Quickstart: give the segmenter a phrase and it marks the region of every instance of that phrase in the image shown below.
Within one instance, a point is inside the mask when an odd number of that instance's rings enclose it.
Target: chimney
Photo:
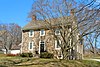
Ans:
[[[74,16],[74,11],[76,10],[72,9],[71,8],[70,15],[73,16]]]
[[[32,15],[32,21],[36,21],[36,15]]]

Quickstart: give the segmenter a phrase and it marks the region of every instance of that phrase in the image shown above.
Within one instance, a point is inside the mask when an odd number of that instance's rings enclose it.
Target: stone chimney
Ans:
[[[71,9],[70,14],[71,16],[75,16],[74,15],[75,10],[73,9]]]
[[[71,21],[73,22],[73,26],[78,25],[74,23],[76,23],[75,11],[75,9],[71,9],[70,12]]]
[[[36,15],[32,15],[32,21],[36,21]]]

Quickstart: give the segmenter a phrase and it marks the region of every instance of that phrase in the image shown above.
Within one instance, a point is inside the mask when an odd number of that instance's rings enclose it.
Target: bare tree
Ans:
[[[2,40],[4,50],[5,49],[6,49],[6,53],[9,53],[9,51],[12,47],[14,45],[19,45],[20,42],[21,44],[21,27],[16,24],[12,23],[13,24],[1,24],[0,26],[0,30],[2,34],[0,36]]]
[[[100,3],[96,3],[98,2],[94,0],[77,0],[79,1],[73,0],[68,1],[70,0],[38,0],[34,2],[32,8],[31,12],[30,12],[29,16],[36,15],[37,15],[37,19],[39,20],[43,20],[45,22],[43,22],[46,26],[48,29],[52,30],[53,33],[52,34],[57,41],[61,40],[62,42],[59,46],[61,47],[62,55],[63,55],[63,59],[67,59],[68,56],[72,54],[70,51],[74,50],[75,52],[74,56],[77,56],[78,54],[77,50],[73,49],[76,48],[77,48],[77,47],[80,43],[81,41],[82,43],[83,38],[85,39],[84,42],[86,40],[90,43],[89,46],[93,46],[93,42],[92,45],[89,40],[87,40],[87,36],[90,39],[88,36],[92,35],[90,34],[95,34],[96,38],[97,41],[97,39],[99,35],[99,34],[95,33],[98,31],[96,30],[100,30],[99,26],[100,22],[97,23],[97,19],[100,15],[97,14],[100,14]],[[58,28],[59,30],[60,28],[60,37],[55,35],[55,29],[54,27]],[[95,37],[91,37],[92,39]],[[96,40],[95,42],[97,42]],[[85,42],[84,44],[86,44]]]

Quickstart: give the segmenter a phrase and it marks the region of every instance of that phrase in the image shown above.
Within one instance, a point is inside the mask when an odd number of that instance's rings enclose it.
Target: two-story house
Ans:
[[[57,58],[59,53],[58,52],[62,49],[58,46],[60,45],[58,44],[62,42],[60,40],[59,42],[53,38],[55,37],[51,34],[53,32],[49,29],[48,28],[48,24],[45,23],[45,21],[39,20],[37,20],[35,15],[32,16],[32,21],[30,21],[27,25],[22,28],[22,42],[21,49],[21,53],[27,53],[32,52],[34,54],[37,52],[39,54],[42,52],[46,51],[50,53],[54,54],[55,58],[56,56]],[[83,48],[82,45],[79,45],[77,49],[76,47],[77,51],[81,54],[82,57],[83,52],[83,50],[82,52]],[[59,29],[55,29],[55,35],[60,35]],[[53,26],[57,25],[57,22],[50,24],[53,25],[55,25]]]

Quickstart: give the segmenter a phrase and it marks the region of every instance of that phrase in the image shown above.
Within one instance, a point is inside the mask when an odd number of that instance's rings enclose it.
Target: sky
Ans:
[[[0,23],[5,23],[6,24],[11,23],[15,23],[22,27],[26,25],[27,24],[29,19],[28,16],[29,12],[31,11],[32,5],[34,1],[35,0],[0,0]],[[100,0],[96,0],[99,2]]]
[[[0,0],[0,23],[8,24],[11,23],[15,23],[22,27],[26,25],[29,21],[27,20],[29,20],[28,15],[31,10],[33,2],[35,1],[33,0]],[[98,3],[100,3],[100,0],[97,0]]]
[[[28,15],[31,10],[33,2],[33,0],[0,0],[0,23],[8,24],[11,23],[15,23],[22,27],[26,25],[27,24],[29,19],[28,16]]]

